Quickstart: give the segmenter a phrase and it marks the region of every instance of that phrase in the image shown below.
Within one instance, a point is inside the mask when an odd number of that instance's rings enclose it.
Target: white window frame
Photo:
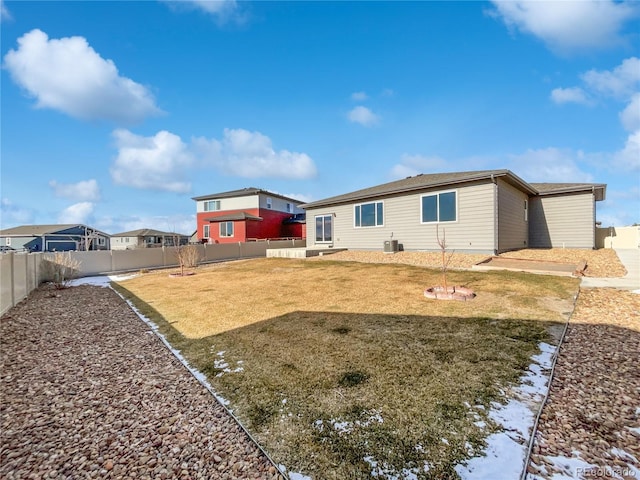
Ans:
[[[365,202],[354,205],[353,210],[353,225],[355,229],[364,228],[375,228],[384,227],[385,208],[384,201],[372,201],[370,202]],[[363,226],[361,221],[362,215],[362,206],[370,204],[374,204],[375,220],[375,224],[373,225]],[[378,204],[382,204],[382,223],[378,224]],[[357,224],[357,216],[356,212],[358,207],[360,208],[360,225]]]
[[[221,201],[219,200],[206,200],[203,207],[205,212],[216,211],[222,210],[221,209]],[[210,205],[213,205],[214,208],[210,208]]]
[[[333,214],[323,214],[314,216],[314,231],[313,229],[315,244],[329,244],[333,243],[334,230],[333,219]],[[324,219],[329,217],[331,225],[331,236],[329,240],[325,240],[325,235],[324,228],[325,226]],[[322,236],[322,240],[317,240],[317,233],[316,228],[318,218],[323,218]]]
[[[288,202],[287,201],[286,208],[287,212],[289,213],[293,213],[293,204]]]
[[[424,194],[420,196],[420,224],[449,224],[458,223],[459,215],[459,192],[456,188],[452,190],[447,190]],[[448,193],[455,193],[455,220],[440,221],[440,195]],[[437,204],[436,209],[438,219],[434,221],[423,221],[423,198],[433,196],[437,197]]]
[[[266,208],[268,209],[272,209],[273,204],[272,203],[272,198],[270,197],[266,197]]]
[[[11,237],[6,237],[5,241],[5,245],[10,246],[11,246]]]
[[[206,239],[210,238],[210,225],[203,225],[203,238],[207,238]]]
[[[527,222],[528,222],[528,210],[529,204],[528,199],[525,199],[524,202],[524,221]]]
[[[219,223],[219,236],[222,238],[230,238],[234,237],[234,222],[232,221],[225,221]],[[229,234],[229,224],[231,227],[231,234]],[[223,235],[223,232],[223,225],[225,225],[225,231]]]

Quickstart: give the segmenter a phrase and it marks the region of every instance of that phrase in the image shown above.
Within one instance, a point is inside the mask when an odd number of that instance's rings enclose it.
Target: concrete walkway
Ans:
[[[620,278],[597,278],[583,277],[581,283],[581,288],[615,288],[636,291],[640,291],[640,249],[614,249],[627,271],[627,275]]]

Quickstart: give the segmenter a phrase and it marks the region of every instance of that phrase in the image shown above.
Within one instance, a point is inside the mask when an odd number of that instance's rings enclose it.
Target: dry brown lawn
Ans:
[[[452,316],[466,318],[477,317],[563,320],[563,313],[571,311],[570,291],[576,290],[578,281],[549,277],[536,278],[515,272],[449,272],[449,284],[469,287],[479,295],[470,302],[431,302],[424,299],[423,289],[442,283],[439,271],[412,266],[333,262],[333,255],[323,262],[285,259],[264,259],[224,263],[201,268],[195,276],[168,279],[166,271],[148,273],[121,283],[124,287],[156,309],[181,333],[189,338],[199,338],[220,333],[297,311]]]
[[[469,302],[426,300],[423,289],[440,283],[440,272],[415,266],[330,261],[266,259],[233,262],[201,268],[191,277],[169,278],[166,271],[145,274],[123,282],[115,287],[135,303],[141,312],[156,322],[164,335],[197,369],[206,374],[216,391],[229,400],[234,412],[277,462],[313,478],[334,479],[368,479],[376,476],[405,477],[408,472],[425,479],[458,479],[454,467],[470,457],[481,454],[486,436],[498,427],[486,414],[493,401],[505,401],[504,394],[527,368],[541,341],[554,342],[550,332],[568,317],[578,285],[577,279],[506,272],[455,271],[449,274],[449,283],[473,288],[479,297]]]

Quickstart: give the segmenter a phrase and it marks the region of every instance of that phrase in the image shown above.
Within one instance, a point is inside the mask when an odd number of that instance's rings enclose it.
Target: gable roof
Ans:
[[[333,197],[304,204],[300,206],[306,209],[379,197],[394,194],[404,193],[438,187],[446,187],[458,184],[501,177],[509,183],[529,194],[537,193],[530,185],[507,169],[495,170],[426,174],[421,174],[403,179]]]
[[[280,198],[297,204],[303,203],[302,201],[288,197],[262,189],[252,187],[217,193],[194,197],[191,199],[197,201],[205,200],[249,196],[263,194],[268,196]]]
[[[114,234],[113,233],[112,237],[135,237],[158,236],[180,236],[184,237],[189,235],[172,232],[165,232],[157,230],[151,229],[138,229],[136,230]]]
[[[553,195],[569,193],[590,192],[594,193],[597,201],[604,200],[606,192],[606,184],[586,183],[531,183],[530,185],[536,189],[539,195],[543,196],[548,195]]]
[[[110,235],[83,224],[50,224],[48,225],[25,225],[2,230],[0,230],[0,235],[9,236],[40,236],[55,233],[77,227],[90,229],[109,238]]]

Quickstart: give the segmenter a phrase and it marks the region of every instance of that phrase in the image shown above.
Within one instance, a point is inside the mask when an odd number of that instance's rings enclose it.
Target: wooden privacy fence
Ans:
[[[79,273],[81,277],[156,268],[178,266],[175,247],[170,247],[144,249],[93,251],[68,251],[72,258],[80,262]],[[23,299],[43,281],[47,279],[44,261],[54,256],[50,253],[43,252],[31,253],[11,252],[0,254],[0,314],[3,314]],[[278,248],[298,248],[306,246],[306,240],[288,240],[219,244],[201,244],[195,245],[199,252],[200,264],[235,259],[265,257],[267,249]]]

